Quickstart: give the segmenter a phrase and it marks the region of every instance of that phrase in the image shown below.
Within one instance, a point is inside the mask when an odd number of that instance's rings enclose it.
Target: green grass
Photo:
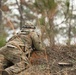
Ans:
[[[6,42],[6,38],[4,36],[0,36],[0,47],[4,46]]]

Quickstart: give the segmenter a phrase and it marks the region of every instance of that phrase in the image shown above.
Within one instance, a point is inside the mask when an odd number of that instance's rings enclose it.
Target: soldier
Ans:
[[[0,71],[2,68],[3,71],[3,67],[5,69],[3,72],[2,70],[2,75],[13,75],[19,72],[20,72],[25,69],[29,67],[30,65],[29,59],[30,55],[30,54],[35,47],[36,50],[45,51],[45,49],[42,44],[41,39],[42,38],[38,38],[40,37],[35,33],[37,32],[34,32],[35,27],[32,25],[25,25],[24,27],[23,25],[21,32],[15,35],[10,39],[9,40],[5,46],[0,49],[0,54],[4,57],[0,57],[4,59],[2,60],[1,58],[0,62],[1,61],[0,63],[1,65],[0,69],[1,67]],[[7,60],[12,63],[11,64],[10,68],[9,66],[5,67],[3,61],[4,61]]]

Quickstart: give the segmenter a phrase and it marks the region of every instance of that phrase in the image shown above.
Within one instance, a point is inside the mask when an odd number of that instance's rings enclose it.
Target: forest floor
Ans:
[[[76,75],[76,46],[70,46],[72,47],[64,46],[54,46],[54,48],[50,49],[51,48],[47,48],[47,54],[48,60],[46,60],[46,55],[45,55],[42,53],[34,52],[36,53],[32,54],[32,59],[31,57],[32,66],[31,64],[30,68],[27,69],[19,74],[17,75]],[[61,62],[69,62],[73,64],[69,66],[60,66],[58,63]]]

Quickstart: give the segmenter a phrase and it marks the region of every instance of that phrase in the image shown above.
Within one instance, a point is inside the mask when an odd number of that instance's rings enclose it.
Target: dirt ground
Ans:
[[[49,58],[50,74],[51,73],[50,75],[76,75],[76,47],[74,46],[69,47],[67,46],[57,46],[55,47],[51,50],[46,51],[49,53],[47,53]],[[72,66],[59,66],[58,63],[60,62],[69,62],[73,64]]]
[[[76,75],[76,47],[74,46],[69,47],[67,46],[54,46],[54,48],[50,49],[51,48],[47,48],[47,50],[48,62],[46,59],[46,55],[42,53],[38,52],[33,53],[30,62],[31,60],[32,65],[30,66],[31,67],[22,72],[16,75]],[[73,64],[70,66],[61,66],[57,64],[60,62],[69,62]]]

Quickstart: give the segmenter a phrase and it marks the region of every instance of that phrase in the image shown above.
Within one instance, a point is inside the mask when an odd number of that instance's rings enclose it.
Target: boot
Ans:
[[[10,67],[9,67],[2,71],[2,75],[14,75],[19,73],[28,68],[29,68],[29,64],[28,66],[26,62],[25,64],[25,61],[20,61],[22,62],[17,63],[14,65]]]

